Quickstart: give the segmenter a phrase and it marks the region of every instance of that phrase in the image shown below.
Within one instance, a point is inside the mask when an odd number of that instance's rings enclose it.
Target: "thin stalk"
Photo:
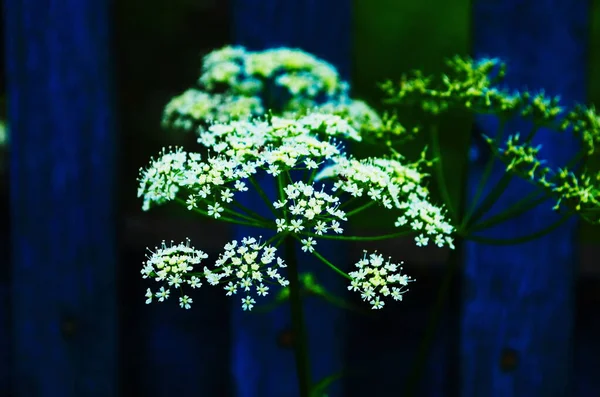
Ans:
[[[312,384],[310,364],[308,352],[308,341],[305,323],[302,301],[297,259],[295,248],[295,242],[293,236],[289,235],[285,237],[285,252],[289,275],[289,284],[292,328],[294,337],[294,347],[296,366],[296,370],[298,381],[300,397],[310,397]]]
[[[489,211],[502,195],[510,183],[514,174],[511,172],[505,172],[502,176],[500,180],[490,191],[476,210],[472,213],[467,214],[460,226],[461,231],[471,226],[484,215]],[[539,126],[534,125],[525,139],[525,142],[530,143],[533,138],[539,129]],[[499,153],[494,152],[495,156]]]
[[[255,222],[250,222],[242,221],[225,216],[221,215],[219,218],[219,221],[241,225],[247,226],[258,227],[265,227],[265,225],[261,223]],[[192,208],[191,211],[198,213],[208,218],[214,219],[214,217],[208,215],[208,212],[197,208]],[[187,202],[179,198],[175,198],[175,201],[187,207]]]
[[[470,218],[475,210],[484,189],[488,182],[492,172],[496,158],[492,155],[487,159],[484,171],[477,187],[477,189],[472,199],[471,203],[467,212],[466,218]],[[496,142],[502,137],[504,130],[505,121],[501,119],[494,139]]]
[[[270,220],[265,217],[245,206],[234,200],[234,201],[231,202],[231,204],[240,210],[260,221],[263,222],[270,222],[268,221]]]
[[[457,219],[457,213],[454,207],[449,193],[448,188],[447,182],[444,175],[444,170],[441,153],[440,146],[439,137],[439,133],[437,125],[434,125],[431,129],[432,148],[434,156],[436,159],[435,164],[436,178],[441,195],[453,218],[453,219]]]
[[[352,279],[347,273],[340,269],[325,258],[319,253],[316,250],[311,253],[315,256],[325,264],[337,273],[341,275],[343,277],[347,279],[352,280]]]
[[[462,242],[456,241],[457,248],[451,251],[448,260],[448,265],[443,278],[442,284],[437,293],[435,302],[428,319],[428,324],[423,338],[420,343],[418,352],[415,363],[412,367],[405,387],[405,391],[402,395],[406,397],[412,397],[416,395],[419,383],[422,378],[429,356],[432,344],[439,328],[439,324],[451,289],[452,283],[462,260]]]
[[[226,207],[223,208],[223,209],[225,213],[229,214],[232,216],[237,217],[246,221],[252,222],[256,222],[260,224],[261,224],[265,223],[260,219],[255,218],[255,217],[238,212]]]
[[[276,218],[278,214],[271,201],[268,197],[264,191],[252,176],[251,175],[248,179],[266,205],[267,205],[272,213]]]
[[[405,231],[375,236],[349,236],[325,235],[318,235],[314,233],[308,232],[303,232],[302,235],[312,237],[319,239],[324,239],[344,241],[376,241],[394,238],[405,236],[415,232],[411,230],[407,230],[409,231]]]
[[[501,223],[520,215],[536,207],[545,201],[548,200],[549,196],[545,194],[539,197],[532,198],[533,195],[539,196],[539,192],[533,192],[536,194],[530,194],[513,205],[501,213],[476,224],[467,230],[465,231],[465,235],[477,231],[483,230]]]
[[[479,236],[467,236],[466,239],[479,243],[491,245],[515,245],[525,243],[534,240],[547,234],[551,232],[564,224],[571,216],[564,216],[563,218],[538,231],[525,236],[520,237],[512,239],[498,239],[490,238]]]
[[[369,201],[369,202],[361,206],[354,209],[346,214],[347,217],[350,217],[372,206],[377,202],[373,201]]]
[[[465,217],[460,227],[461,231],[462,230],[469,227],[478,220],[490,210],[502,195],[510,183],[512,179],[513,175],[512,173],[504,173],[497,184],[496,184],[482,201],[478,208],[474,212],[470,217]]]

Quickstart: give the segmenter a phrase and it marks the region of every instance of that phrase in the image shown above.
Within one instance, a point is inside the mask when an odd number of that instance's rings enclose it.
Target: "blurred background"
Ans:
[[[21,230],[12,218],[10,197],[21,197],[10,189],[24,188],[35,179],[12,184],[9,163],[9,158],[22,152],[12,150],[7,106],[24,80],[12,83],[12,94],[7,94],[8,80],[0,81],[0,117],[8,127],[9,142],[0,151],[0,396],[236,396],[285,397],[295,394],[269,394],[234,384],[232,372],[231,311],[240,309],[218,289],[203,289],[194,298],[194,309],[186,312],[174,304],[144,305],[146,285],[139,272],[147,247],[157,246],[162,241],[190,239],[211,256],[217,255],[234,232],[225,224],[190,216],[184,209],[169,205],[143,214],[136,195],[138,170],[164,146],[177,145],[194,148],[193,135],[167,133],[161,129],[162,110],[169,99],[187,89],[198,78],[202,57],[213,49],[235,42],[260,47],[261,25],[276,24],[272,44],[299,47],[334,63],[351,83],[353,95],[378,108],[381,96],[376,84],[386,79],[398,80],[404,72],[418,68],[430,73],[441,71],[445,57],[473,54],[473,4],[467,0],[394,1],[390,0],[319,1],[265,1],[201,0],[124,0],[112,3],[104,21],[110,25],[110,53],[102,55],[112,69],[114,138],[107,162],[114,163],[113,210],[108,211],[107,241],[114,241],[115,259],[105,265],[114,286],[106,289],[104,315],[111,319],[113,337],[105,339],[85,330],[95,325],[94,302],[50,320],[46,305],[67,305],[70,294],[36,283],[31,294],[34,306],[20,306],[23,293],[16,293],[12,275],[18,265],[13,251],[36,247],[35,235],[28,235],[25,243],[15,243],[13,230]],[[333,396],[402,396],[421,354],[420,346],[444,278],[448,253],[439,249],[416,249],[411,238],[385,242],[376,248],[406,262],[405,271],[417,279],[403,303],[374,314],[344,313],[344,323],[335,330],[343,341],[342,361],[355,375],[339,379]],[[572,347],[570,392],[560,391],[555,396],[600,397],[600,228],[581,224],[577,242],[573,247],[574,294]],[[458,276],[450,283],[448,297],[413,395],[422,396],[462,396],[460,330],[461,284]],[[467,167],[466,159],[473,119],[464,115],[453,115],[444,121],[447,130],[442,149],[449,159],[447,175],[454,199],[460,203]],[[20,42],[36,35],[43,35],[25,22],[11,19],[25,8],[46,7],[60,20],[60,10],[79,7],[77,1],[5,0],[3,15],[5,48],[1,65],[11,64],[6,54],[18,54]],[[600,0],[585,5],[590,27],[582,35],[589,53],[582,78],[586,88],[585,103],[600,103]],[[341,29],[335,34],[347,38],[337,46],[313,31],[310,41],[302,36],[301,26],[321,23]],[[283,353],[276,357],[293,358],[284,327],[272,330],[272,344]],[[39,366],[33,373],[53,373],[52,363],[71,372],[63,377],[22,377],[23,368]],[[38,363],[22,363],[23,346],[43,349]],[[115,352],[100,365],[87,364],[98,351]],[[362,230],[381,228],[378,217],[351,227]],[[47,283],[65,289],[61,274],[48,272]],[[40,153],[45,149],[34,142],[21,140],[18,145]],[[71,279],[73,288],[94,275],[76,273]],[[350,258],[358,257],[370,245],[350,246]],[[534,396],[519,389],[518,382],[510,385],[512,396]],[[75,367],[86,367],[85,379],[74,379],[79,373]],[[93,386],[95,382],[112,383],[102,390]],[[22,113],[36,118],[36,109],[25,109]],[[48,335],[36,328],[42,324],[48,324]],[[60,223],[61,213],[56,213],[52,221]],[[3,66],[3,76],[13,76],[7,68]],[[543,360],[545,352],[530,352]],[[59,339],[64,345],[48,347]],[[548,6],[549,1],[530,0]],[[73,292],[72,299],[83,299]]]

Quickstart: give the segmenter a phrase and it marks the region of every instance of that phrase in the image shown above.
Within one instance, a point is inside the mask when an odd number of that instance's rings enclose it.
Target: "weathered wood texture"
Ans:
[[[546,237],[519,246],[494,246],[466,243],[461,331],[461,396],[466,397],[489,396],[570,396],[573,350],[574,278],[577,263],[575,239],[577,222],[573,219]],[[507,84],[514,89],[546,90],[549,95],[561,95],[564,104],[585,100],[586,55],[588,39],[588,2],[580,0],[541,0],[526,2],[515,0],[506,1],[478,0],[473,5],[473,53],[475,57],[486,56],[498,57],[508,62]],[[550,202],[518,218],[487,231],[485,237],[514,238],[536,231],[558,218],[550,212]],[[564,165],[577,149],[577,143],[571,134],[559,134],[541,130],[533,143],[543,144],[541,155],[553,165]],[[499,210],[523,197],[530,189],[526,182],[521,181],[511,185],[498,205]],[[475,159],[470,166],[470,194],[482,171],[482,162]],[[485,133],[494,135],[495,120],[481,117],[476,124]],[[508,125],[508,133],[521,132],[525,135],[531,127],[522,121]],[[492,175],[495,181],[503,171],[499,166]]]
[[[12,247],[12,305],[13,395],[26,397],[57,396],[111,396],[116,394],[116,345],[115,232],[115,153],[111,66],[109,54],[109,2],[81,0],[48,1],[38,0],[6,0],[4,5],[9,114],[11,125],[10,194]]]
[[[351,56],[351,0],[277,0],[261,1],[233,1],[233,41],[255,51],[282,46],[303,49],[334,64],[345,79],[349,79]],[[286,333],[291,327],[287,304],[269,313],[259,314],[242,312],[238,300],[232,304],[232,369],[237,396],[244,397],[279,396],[297,396],[297,384],[292,350],[285,343]],[[314,381],[339,371],[342,367],[343,327],[341,310],[314,299],[307,299],[305,307]],[[342,279],[307,254],[299,252],[300,271],[313,271],[321,283],[334,292],[341,290]],[[344,266],[346,257],[338,244],[329,244],[324,241],[319,244],[319,250],[325,256]],[[248,235],[256,235],[257,231],[246,228],[236,228],[235,235],[239,238]],[[264,187],[272,197],[276,197],[273,184],[266,183]],[[332,387],[330,396],[338,396],[340,386],[339,382]],[[263,205],[248,198],[246,205],[255,207]]]

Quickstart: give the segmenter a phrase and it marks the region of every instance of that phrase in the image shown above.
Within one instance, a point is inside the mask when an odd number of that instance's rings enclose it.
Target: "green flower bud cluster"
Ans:
[[[518,118],[531,122],[535,127],[534,131],[545,128],[559,132],[572,131],[581,139],[583,146],[582,151],[573,162],[595,153],[600,142],[600,117],[593,107],[578,105],[566,110],[559,102],[559,97],[549,97],[542,91],[535,94],[527,91],[511,92],[498,86],[506,74],[506,65],[495,58],[476,60],[457,56],[447,61],[448,72],[439,76],[426,76],[420,71],[415,71],[408,75],[404,75],[399,83],[387,81],[380,85],[385,95],[384,103],[390,105],[419,107],[426,115],[438,115],[446,111],[457,110],[470,111],[476,114],[494,115],[504,124],[507,120]],[[508,137],[503,148],[499,148],[500,142],[495,139],[484,137],[498,158],[506,164],[506,171],[515,173],[545,189],[551,196],[557,199],[556,209],[565,206],[576,212],[589,221],[600,223],[598,200],[600,188],[599,178],[590,177],[584,170],[578,174],[563,169],[553,170],[539,158],[540,146],[531,146],[533,135],[523,141],[517,133]]]
[[[565,130],[570,127],[572,127],[574,133],[579,134],[587,150],[587,154],[592,156],[596,151],[596,146],[600,144],[600,117],[593,106],[587,106],[578,104],[566,116],[561,129]]]
[[[493,139],[485,137],[486,141],[491,145],[494,152],[506,165],[506,171],[514,173],[532,182],[547,192],[549,196],[554,197],[557,201],[553,209],[558,212],[563,207],[577,214],[590,223],[600,224],[600,172],[593,176],[584,171],[578,174],[565,167],[555,170],[543,165],[547,162],[538,157],[542,145],[532,146],[527,140],[521,141],[519,134],[508,136],[504,148],[499,148]]]
[[[451,71],[436,78],[432,76],[424,76],[421,71],[415,71],[408,75],[404,75],[398,85],[388,80],[380,85],[385,95],[384,103],[395,105],[418,105],[426,113],[436,115],[451,109],[460,109],[469,110],[477,114],[493,114],[504,120],[519,117],[532,121],[537,127],[561,131],[571,130],[580,135],[589,155],[594,153],[600,141],[600,117],[593,107],[578,105],[568,112],[559,104],[560,97],[548,97],[542,90],[536,94],[525,91],[511,93],[507,90],[498,88],[497,84],[501,82],[506,72],[506,65],[496,59],[484,59],[476,61],[466,57],[456,56],[446,62]]]
[[[594,176],[584,173],[578,175],[566,169],[561,169],[556,176],[556,181],[552,191],[560,197],[554,209],[558,210],[561,205],[565,205],[575,210],[582,218],[591,223],[600,224],[600,171]]]
[[[506,65],[496,59],[484,59],[477,61],[467,58],[456,56],[446,62],[450,71],[440,76],[424,76],[421,71],[414,71],[408,75],[403,75],[399,84],[387,81],[380,85],[386,97],[384,103],[402,105],[417,105],[427,113],[436,115],[451,109],[462,108],[480,114],[494,114],[503,118],[524,117],[532,120],[537,125],[550,127],[554,126],[558,127],[556,120],[563,109],[558,105],[559,98],[547,98],[543,91],[534,95],[526,91],[513,93],[495,86],[502,81],[506,71]]]
[[[506,169],[507,172],[515,172],[520,174],[531,180],[544,179],[550,170],[548,167],[542,167],[543,161],[537,158],[542,145],[532,146],[526,142],[521,142],[519,133],[509,136],[506,142],[506,147],[498,150],[501,159],[507,164]],[[486,141],[491,145],[495,144],[494,140],[485,136]]]

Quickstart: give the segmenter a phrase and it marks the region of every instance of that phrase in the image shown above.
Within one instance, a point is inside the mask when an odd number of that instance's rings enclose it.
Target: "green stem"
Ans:
[[[454,219],[459,219],[456,217],[457,213],[454,207],[448,190],[448,186],[445,178],[443,165],[440,147],[439,137],[439,133],[437,125],[434,125],[431,129],[432,148],[434,156],[436,159],[435,164],[436,178],[441,195],[453,218]]]
[[[347,279],[352,280],[352,276],[351,278],[347,273],[340,269],[325,258],[319,253],[316,250],[311,253],[315,256],[325,264],[337,273],[341,275],[343,277]]]
[[[559,220],[553,223],[547,227],[534,233],[524,236],[512,239],[500,239],[490,238],[479,236],[469,236],[465,239],[480,243],[492,245],[515,245],[525,243],[534,240],[547,234],[551,232],[564,224],[571,216],[564,216]]]
[[[405,387],[405,391],[402,395],[406,397],[412,397],[416,395],[417,388],[422,377],[429,357],[431,346],[438,330],[441,317],[451,289],[452,283],[462,260],[462,241],[456,241],[457,249],[451,251],[448,260],[448,266],[445,272],[441,287],[438,289],[435,302],[428,318],[428,324],[423,338],[421,341],[415,363],[412,367]]]
[[[261,228],[266,226],[264,224],[257,222],[250,222],[242,221],[225,216],[221,215],[218,219],[220,221],[241,225],[248,226],[257,227]],[[213,216],[209,216],[207,212],[198,208],[192,208],[191,212],[192,211],[200,214],[208,218],[215,219]],[[187,202],[179,198],[175,198],[175,201],[187,207]]]
[[[285,237],[285,248],[286,262],[288,267],[291,314],[292,327],[294,338],[294,347],[296,366],[296,371],[298,380],[299,392],[300,397],[310,397],[310,394],[312,385],[310,363],[308,353],[308,343],[301,294],[301,289],[295,247],[295,242],[293,236],[289,235]]]
[[[489,156],[486,163],[482,177],[478,184],[476,192],[473,197],[471,203],[467,212],[466,218],[470,218],[475,210],[480,199],[486,184],[487,184],[492,172],[494,163],[496,159],[495,156]],[[505,121],[501,118],[498,129],[494,141],[498,142],[501,138],[503,134],[504,130]]]
[[[372,206],[377,202],[373,201],[370,201],[365,204],[361,206],[354,209],[346,214],[347,217],[350,217]]]
[[[248,179],[254,188],[261,198],[269,208],[272,213],[276,218],[278,215],[277,211],[274,207],[271,201],[268,197],[264,191],[252,176],[251,175]]]
[[[326,235],[319,235],[309,232],[303,232],[302,235],[312,237],[319,239],[324,239],[344,241],[376,241],[388,239],[405,236],[414,233],[414,231],[410,230],[409,231],[405,231],[375,236],[348,236]]]
[[[500,180],[490,191],[479,206],[473,213],[466,216],[461,224],[460,229],[461,231],[467,229],[489,211],[502,195],[508,186],[514,173],[505,171]],[[525,139],[525,142],[530,143],[533,138],[539,129],[540,126],[534,125]],[[494,146],[492,144],[492,150],[494,151],[494,155],[498,156],[500,154],[493,150]],[[473,203],[475,206],[476,202]]]
[[[483,230],[501,223],[520,215],[534,208],[545,201],[550,197],[544,193],[541,197],[532,198],[532,196],[539,196],[539,192],[533,192],[510,207],[501,213],[476,224],[467,230],[465,231],[465,235],[477,231]]]
[[[495,185],[482,201],[478,208],[474,212],[470,217],[465,217],[460,227],[460,230],[463,230],[469,227],[478,220],[490,210],[502,195],[510,183],[512,179],[513,173],[504,173],[497,184]]]
[[[247,215],[230,209],[231,208],[224,207],[224,212],[233,216],[236,217],[240,218],[246,221],[252,222],[256,222],[260,224],[261,224],[265,223],[260,219],[258,219],[252,216]]]
[[[247,207],[241,204],[236,201],[232,201],[231,204],[240,210],[246,213],[255,219],[262,222],[269,222],[269,219],[261,215]]]
[[[276,243],[272,245],[275,247],[277,247],[289,233],[290,232],[281,232],[283,233],[278,233],[276,234],[266,241],[265,241],[264,245],[266,246],[276,241]]]

